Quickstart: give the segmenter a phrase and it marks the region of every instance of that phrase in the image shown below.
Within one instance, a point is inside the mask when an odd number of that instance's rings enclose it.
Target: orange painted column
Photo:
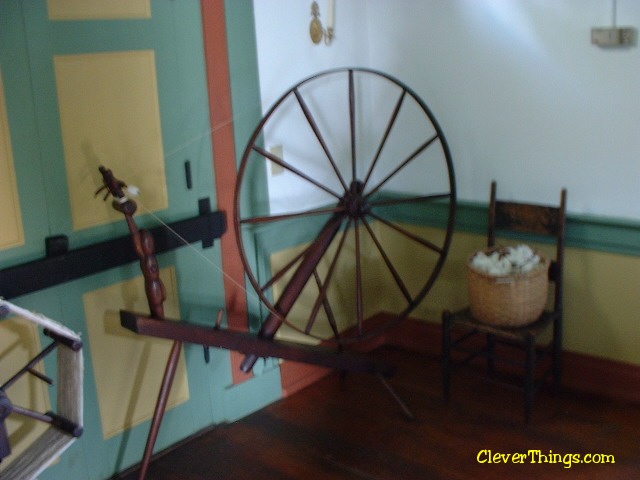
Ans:
[[[213,158],[218,209],[226,212],[227,222],[231,223],[234,207],[234,194],[236,179],[236,167],[233,125],[231,121],[233,117],[225,19],[224,0],[201,0],[201,7],[209,104]],[[248,327],[246,293],[244,289],[244,271],[238,245],[232,228],[229,224],[227,231],[220,239],[224,289],[229,328],[233,330],[246,331]],[[253,375],[243,373],[239,367],[244,355],[231,350],[230,354],[233,384],[240,383]]]

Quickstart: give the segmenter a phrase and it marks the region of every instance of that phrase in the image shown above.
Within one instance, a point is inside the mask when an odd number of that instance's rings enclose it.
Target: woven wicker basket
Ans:
[[[471,267],[471,260],[475,254],[470,257],[467,267],[467,276],[469,303],[472,316],[483,323],[499,326],[515,327],[524,326],[536,320],[544,310],[547,302],[549,259],[545,256],[536,251],[540,258],[540,265],[527,273],[496,276],[477,271]],[[494,250],[489,250],[484,253],[489,253]]]

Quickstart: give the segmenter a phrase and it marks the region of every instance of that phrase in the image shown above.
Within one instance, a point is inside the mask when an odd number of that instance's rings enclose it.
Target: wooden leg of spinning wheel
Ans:
[[[393,388],[389,382],[385,379],[383,375],[377,374],[376,376],[391,395],[401,409],[404,414],[408,420],[413,421],[416,419],[414,415],[407,405],[403,400]]]
[[[182,344],[180,341],[174,341],[169,355],[154,412],[150,428],[138,478],[140,480],[144,480],[147,472],[155,444],[166,407],[167,402],[171,389],[180,355]]]

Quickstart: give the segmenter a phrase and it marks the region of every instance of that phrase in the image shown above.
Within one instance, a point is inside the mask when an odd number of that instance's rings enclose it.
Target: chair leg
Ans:
[[[449,311],[445,310],[442,315],[442,370],[443,394],[445,401],[449,401],[450,395],[451,371],[452,366],[451,361],[451,314]]]
[[[525,418],[525,423],[529,423],[530,418],[533,405],[535,390],[534,375],[536,358],[534,336],[528,335],[525,341],[525,383],[524,387],[525,397],[525,406],[524,410]]]
[[[553,393],[556,394],[559,392],[560,388],[562,373],[562,317],[561,315],[554,321],[553,332],[552,360],[553,364],[552,368],[553,378]]]

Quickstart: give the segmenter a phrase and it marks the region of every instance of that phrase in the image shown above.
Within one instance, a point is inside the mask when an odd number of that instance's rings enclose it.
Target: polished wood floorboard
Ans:
[[[385,480],[460,479],[636,479],[640,478],[640,405],[562,390],[556,397],[546,390],[538,393],[530,425],[524,425],[522,393],[481,380],[470,367],[456,373],[453,378],[451,402],[445,403],[442,398],[439,360],[426,355],[385,346],[372,354],[393,362],[399,370],[390,383],[415,413],[416,420],[408,421],[380,381],[372,376],[352,374],[342,378],[336,373],[295,394],[232,424],[218,426],[152,461],[147,479],[157,480],[192,479],[274,480],[293,479]],[[479,453],[486,450],[500,454],[526,453],[538,449],[550,462],[540,463],[542,457],[529,454],[523,464],[478,462]],[[615,464],[568,464],[573,454],[605,454],[614,456]],[[130,471],[123,479],[135,479],[135,471]],[[481,461],[488,457],[482,452]]]

